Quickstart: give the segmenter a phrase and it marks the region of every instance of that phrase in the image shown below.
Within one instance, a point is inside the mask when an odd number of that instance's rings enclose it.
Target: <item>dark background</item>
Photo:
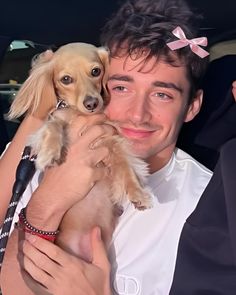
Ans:
[[[38,1],[30,0],[1,0],[0,9],[1,13],[0,18],[0,36],[10,36],[16,39],[28,39],[40,43],[61,45],[68,42],[77,41],[89,42],[97,44],[99,41],[99,36],[101,28],[113,11],[115,11],[119,4],[123,2],[118,0],[69,0],[65,1],[57,0]],[[188,0],[189,3],[200,12],[202,13],[205,19],[202,22],[202,28],[207,28],[206,33],[210,38],[210,42],[214,42],[219,39],[226,38],[230,35],[235,34],[236,28],[236,0]]]

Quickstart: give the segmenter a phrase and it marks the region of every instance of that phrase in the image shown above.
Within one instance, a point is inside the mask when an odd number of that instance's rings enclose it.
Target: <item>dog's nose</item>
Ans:
[[[83,103],[86,109],[90,111],[92,111],[96,109],[99,103],[99,101],[97,97],[87,96],[86,96],[84,101]]]

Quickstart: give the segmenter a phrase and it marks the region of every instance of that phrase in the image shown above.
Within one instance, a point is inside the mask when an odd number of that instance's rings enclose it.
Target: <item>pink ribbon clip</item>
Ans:
[[[177,26],[172,32],[179,40],[173,41],[166,44],[171,50],[174,50],[182,48],[189,45],[191,50],[200,57],[203,58],[209,55],[209,54],[206,50],[202,49],[199,45],[203,46],[207,46],[207,39],[206,37],[202,37],[196,38],[190,40],[186,38],[185,34],[181,28],[182,27]]]

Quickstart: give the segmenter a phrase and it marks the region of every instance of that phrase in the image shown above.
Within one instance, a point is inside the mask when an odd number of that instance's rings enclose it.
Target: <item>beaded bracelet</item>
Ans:
[[[19,228],[23,230],[24,232],[32,234],[44,239],[54,242],[58,233],[59,233],[59,230],[55,231],[45,231],[38,229],[34,227],[27,221],[26,216],[25,209],[27,208],[22,208],[19,214],[19,219],[18,224]]]

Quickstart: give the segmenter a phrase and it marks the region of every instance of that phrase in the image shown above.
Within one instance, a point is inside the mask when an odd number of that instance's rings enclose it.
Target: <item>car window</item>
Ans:
[[[0,153],[2,152],[7,142],[11,141],[11,140],[20,124],[21,120],[9,120],[7,116],[10,106],[19,89],[22,84],[28,77],[31,66],[31,61],[34,56],[44,51],[50,47],[48,45],[36,44],[33,42],[26,40],[13,40],[8,47],[1,61],[0,66],[0,136],[1,140],[0,147]]]

